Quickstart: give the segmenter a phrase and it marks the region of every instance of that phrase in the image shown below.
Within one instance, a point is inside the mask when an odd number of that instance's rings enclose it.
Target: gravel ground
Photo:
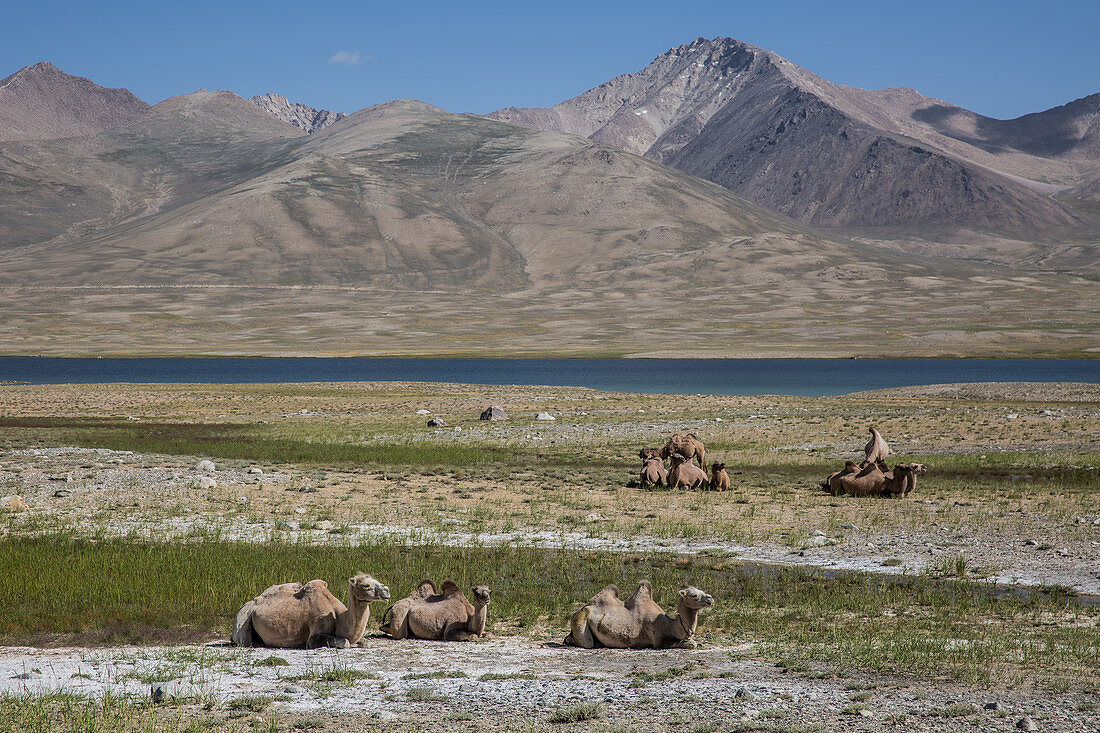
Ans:
[[[555,712],[583,703],[600,704],[604,721],[647,730],[718,730],[742,724],[750,729],[873,731],[920,730],[1016,730],[1018,722],[1028,717],[1043,731],[1086,731],[1100,729],[1099,695],[1090,693],[1054,695],[1034,690],[985,691],[936,680],[904,680],[864,675],[819,678],[791,673],[747,657],[736,647],[705,647],[691,651],[578,650],[528,637],[505,637],[467,644],[370,638],[362,648],[341,651],[238,649],[219,644],[205,646],[78,649],[0,648],[0,693],[63,691],[94,696],[110,693],[146,696],[160,682],[168,693],[195,698],[193,711],[206,704],[217,714],[237,699],[263,697],[275,700],[270,709],[285,720],[319,719],[338,729],[374,722],[389,727],[449,729],[465,720],[490,720],[494,729],[546,724]],[[644,682],[641,674],[680,670],[671,680]],[[361,678],[342,683],[323,680],[334,671]],[[263,666],[271,656],[287,661],[285,666]],[[455,675],[449,678],[414,678],[427,673]]]

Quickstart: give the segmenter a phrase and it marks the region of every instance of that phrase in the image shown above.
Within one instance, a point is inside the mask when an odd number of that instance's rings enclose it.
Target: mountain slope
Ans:
[[[1082,226],[1082,216],[1047,197],[1055,189],[1018,178],[1040,151],[1054,149],[1067,134],[1051,133],[1055,139],[1026,148],[1036,129],[1047,129],[1044,122],[1017,121],[985,139],[968,139],[963,130],[923,120],[919,112],[937,107],[935,103],[907,90],[864,91],[832,84],[766,50],[730,39],[698,40],[660,55],[642,71],[621,76],[550,109],[503,109],[489,117],[540,129],[557,129],[583,135],[631,151],[716,182],[760,204],[811,224],[845,227],[951,227],[1027,237],[1066,235]],[[1056,162],[1043,167],[1060,184],[1076,175],[1071,166]],[[1018,149],[1001,151],[996,140],[1010,139]],[[1015,155],[1013,162],[1000,171],[995,161]],[[1091,141],[1073,148],[1087,157]]]
[[[85,136],[132,122],[143,114],[150,106],[125,89],[110,89],[101,87],[86,79],[69,75],[46,61],[24,68],[0,81],[0,141],[33,140]]]
[[[390,287],[482,287],[504,289],[610,285],[660,263],[659,282],[670,287],[682,286],[696,276],[696,259],[716,247],[731,254],[706,276],[737,275],[738,250],[751,251],[758,236],[802,242],[808,262],[823,268],[832,256],[853,256],[852,247],[819,238],[794,223],[752,205],[716,186],[574,136],[536,132],[468,115],[454,115],[418,102],[397,102],[365,110],[307,138],[270,133],[248,145],[239,141],[201,176],[196,163],[181,156],[163,162],[167,204],[71,241],[24,248],[7,262],[0,280],[11,283],[45,269],[72,283],[168,283],[201,270],[205,282],[250,282],[371,285]],[[130,128],[97,137],[95,158],[135,162],[145,169],[149,140]],[[150,115],[140,127],[167,125]],[[172,139],[181,139],[181,129],[170,126]],[[739,273],[745,278],[761,267]]]

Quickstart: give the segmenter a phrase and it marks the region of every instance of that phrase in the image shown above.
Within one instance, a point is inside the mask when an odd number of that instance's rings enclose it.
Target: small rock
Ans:
[[[826,533],[821,530],[813,530],[808,534],[812,537],[825,537]]]
[[[306,513],[306,509],[304,508],[299,507],[294,510],[296,514],[304,514]]]
[[[0,498],[0,510],[10,512],[24,512],[29,511],[29,507],[26,502],[21,496],[15,495],[11,495]]]
[[[995,702],[989,702],[984,705],[984,709],[994,711],[1001,709],[999,703],[994,701]]]
[[[1038,542],[1033,539],[1029,539],[1024,542],[1024,546],[1034,547],[1038,545]]]
[[[486,408],[480,415],[479,419],[483,421],[499,421],[509,419],[503,408],[497,405],[493,405],[493,406]]]
[[[56,498],[66,498],[72,495],[72,491],[65,489],[59,489],[52,494]]]
[[[183,692],[184,690],[183,685],[177,680],[154,683],[150,686],[150,694],[153,702],[158,703],[168,699],[184,696]]]
[[[427,421],[427,427],[446,427],[446,422],[442,419],[433,417]]]
[[[557,419],[548,412],[538,412],[535,420],[546,421],[554,421]]]
[[[429,415],[430,411],[426,409],[418,409],[416,412],[417,415]]]
[[[140,420],[140,418],[133,416],[127,416],[126,420],[131,421],[136,421]]]
[[[1006,419],[1016,419],[1019,417],[1018,414],[1014,413],[1010,413],[1006,415]]]
[[[1016,722],[1016,728],[1027,731],[1038,731],[1038,725],[1029,717],[1025,716]]]
[[[215,464],[209,460],[205,459],[200,461],[194,466],[194,470],[208,472],[214,472],[216,469]]]
[[[819,547],[824,546],[828,544],[828,538],[822,535],[812,535],[801,542],[802,548]]]
[[[248,502],[248,497],[246,496],[239,496],[237,499],[238,503],[243,504],[249,503]]]
[[[262,469],[258,467],[250,467],[248,470],[248,474],[261,475],[264,473]]]
[[[202,489],[210,489],[217,488],[217,483],[215,479],[207,476],[200,476],[192,482],[192,486]]]
[[[840,529],[844,529],[850,531],[858,531],[858,527],[853,524],[845,523],[847,524],[842,524],[838,525]]]
[[[41,673],[32,670],[20,673],[13,676],[13,679],[28,680],[40,679],[44,677]]]
[[[751,700],[752,696],[749,694],[745,688],[742,687],[737,689],[734,695],[735,699],[747,700]]]
[[[863,708],[858,710],[858,714],[862,717],[869,718],[874,716],[871,710]]]
[[[594,512],[589,514],[585,518],[585,522],[590,523],[600,522],[607,521],[607,517],[606,517],[598,513]]]
[[[296,414],[302,415],[306,415],[310,414],[309,410],[305,408],[303,408]]]
[[[722,418],[718,417],[719,418],[715,418],[715,422],[719,423],[724,422]]]
[[[307,692],[307,690],[300,686],[291,684],[285,687],[282,691],[286,694],[303,694]]]

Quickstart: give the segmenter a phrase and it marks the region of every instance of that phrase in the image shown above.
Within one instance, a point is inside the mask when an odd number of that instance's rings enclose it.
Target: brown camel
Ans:
[[[829,491],[835,495],[846,493],[853,496],[881,495],[886,496],[904,496],[915,488],[915,471],[912,464],[897,464],[892,470],[884,472],[880,464],[874,463],[865,466],[855,473],[840,472],[829,477]]]
[[[638,456],[643,462],[651,458],[661,458],[661,449],[654,447],[647,447],[639,450]]]
[[[704,444],[694,434],[690,433],[684,436],[675,433],[661,450],[660,455],[662,459],[668,459],[675,454],[684,455],[689,461],[693,458],[697,459],[702,470],[706,471],[705,455],[706,451]]]
[[[861,466],[850,460],[847,460],[844,466],[841,470],[829,475],[824,482],[820,485],[822,489],[830,490],[834,480],[842,476],[847,476],[857,474],[861,471]]]
[[[384,615],[381,630],[395,639],[412,638],[452,641],[467,641],[484,634],[487,620],[487,608],[490,602],[491,591],[487,586],[481,585],[471,587],[474,603],[470,602],[457,584],[448,579],[443,582],[442,593],[431,580],[423,580],[410,595],[394,604]]]
[[[672,466],[667,475],[667,487],[676,489],[680,488],[697,489],[708,487],[708,479],[704,470],[690,463],[690,458],[686,457],[681,454],[671,454]]]
[[[870,426],[869,431],[872,437],[865,446],[865,456],[864,463],[876,463],[880,461],[884,461],[888,455],[892,453],[891,449],[876,428]]]
[[[305,584],[291,583],[271,586],[241,608],[237,613],[231,639],[234,644],[247,647],[262,645],[283,648],[314,648],[323,646],[343,648],[357,644],[362,638],[370,615],[369,603],[390,598],[390,593],[387,587],[368,575],[359,574],[349,579],[348,606],[340,602],[329,590],[325,580],[313,580]]]
[[[912,463],[896,464],[890,473],[886,473],[887,485],[884,490],[885,495],[893,497],[900,496],[907,496],[916,488],[916,475],[925,471],[923,464]]]
[[[710,488],[713,490],[719,490],[724,491],[730,489],[730,480],[725,468],[727,464],[716,462],[711,465],[711,471]]]
[[[658,457],[650,457],[645,459],[643,465],[640,475],[640,484],[641,488],[646,489],[651,484],[659,487],[666,484],[668,473],[665,469],[662,460]]]
[[[571,617],[571,633],[565,637],[564,644],[586,648],[594,648],[600,646],[616,648],[666,648],[670,647],[693,648],[697,645],[693,638],[697,624],[699,610],[713,605],[714,597],[692,586],[680,590],[676,616],[668,616],[653,600],[651,583],[643,580],[631,597],[624,602],[620,597],[618,588],[613,585],[607,586]]]

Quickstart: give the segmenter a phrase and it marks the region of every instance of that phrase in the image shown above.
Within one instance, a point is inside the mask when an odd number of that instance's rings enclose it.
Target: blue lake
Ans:
[[[137,383],[253,383],[371,381],[423,381],[592,387],[603,390],[658,393],[747,395],[766,394],[821,396],[892,387],[955,382],[1063,381],[1100,383],[1100,360],[796,359],[421,359],[390,358],[96,358],[0,357],[0,380],[40,384],[132,382]]]

